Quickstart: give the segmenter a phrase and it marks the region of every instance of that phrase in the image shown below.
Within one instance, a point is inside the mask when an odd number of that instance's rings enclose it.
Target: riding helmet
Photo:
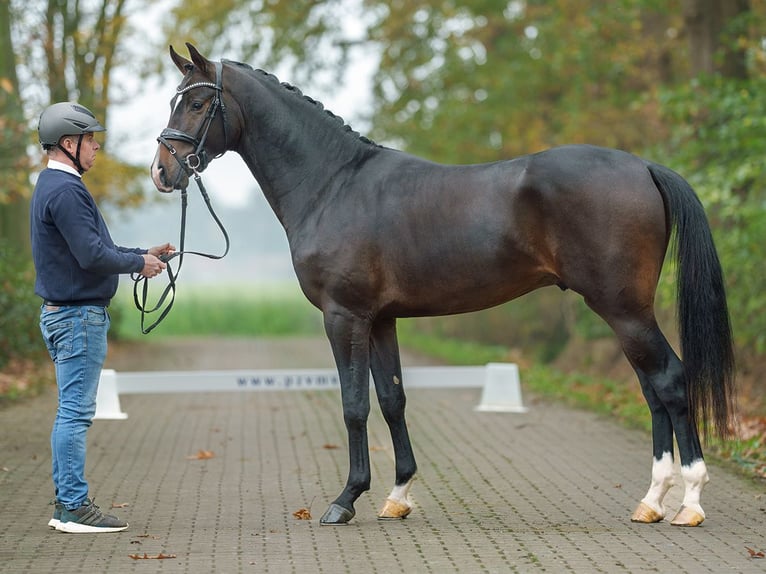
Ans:
[[[98,121],[92,112],[85,107],[75,102],[61,102],[52,105],[45,109],[40,116],[38,128],[39,140],[44,148],[56,146],[62,137],[68,135],[78,135],[93,132],[100,132],[106,130]]]

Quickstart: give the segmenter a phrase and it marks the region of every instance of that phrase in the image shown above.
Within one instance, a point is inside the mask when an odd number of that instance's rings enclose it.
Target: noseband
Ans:
[[[222,62],[215,62],[216,79],[215,83],[207,82],[197,82],[183,87],[179,86],[170,103],[171,112],[175,109],[178,98],[187,92],[200,87],[209,87],[215,89],[215,94],[206,115],[195,136],[173,128],[165,128],[156,140],[163,145],[176,160],[187,175],[198,174],[206,168],[209,162],[207,152],[204,148],[209,129],[220,108],[224,135],[224,151],[228,144],[226,108],[222,98]],[[176,150],[170,141],[181,141],[193,145],[195,150],[181,159],[178,155]],[[214,157],[219,157],[222,153]]]

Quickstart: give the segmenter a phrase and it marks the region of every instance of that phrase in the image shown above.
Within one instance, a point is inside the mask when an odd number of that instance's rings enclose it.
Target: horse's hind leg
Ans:
[[[395,319],[379,319],[373,325],[371,333],[371,368],[381,409],[390,431],[394,449],[396,469],[395,485],[378,514],[379,519],[394,519],[403,518],[411,513],[412,503],[409,497],[409,491],[416,469],[416,464],[405,420],[405,412],[406,400],[402,382],[401,364],[397,340]]]
[[[619,338],[626,356],[635,370],[652,415],[653,451],[652,481],[649,490],[632,516],[632,520],[638,522],[658,522],[665,517],[664,496],[673,483],[673,432],[676,436],[681,462],[681,472],[685,485],[685,494],[681,509],[672,521],[673,525],[696,526],[704,520],[705,515],[700,505],[701,491],[708,479],[697,430],[689,416],[687,391],[683,365],[656,324],[654,317],[627,317],[623,315],[619,318],[605,316]]]

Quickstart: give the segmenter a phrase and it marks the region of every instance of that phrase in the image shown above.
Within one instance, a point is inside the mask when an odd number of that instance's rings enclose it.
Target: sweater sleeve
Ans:
[[[115,245],[116,249],[123,253],[135,253],[141,255],[148,253],[148,249],[140,248],[132,248]]]
[[[91,272],[106,275],[123,273],[140,272],[145,264],[142,256],[136,251],[122,251],[114,245],[105,223],[93,199],[87,191],[79,186],[68,186],[51,201],[48,207],[52,217],[80,267]]]

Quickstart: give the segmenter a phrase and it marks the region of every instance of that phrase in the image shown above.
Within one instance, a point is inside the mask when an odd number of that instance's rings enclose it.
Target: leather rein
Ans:
[[[154,307],[148,309],[148,278],[139,274],[132,274],[134,303],[141,314],[141,330],[143,334],[148,334],[169,314],[175,300],[176,284],[182,265],[185,254],[194,255],[216,260],[221,259],[227,255],[230,247],[229,235],[212,206],[209,196],[201,178],[201,173],[209,163],[204,145],[211,125],[218,111],[221,113],[225,141],[224,150],[227,143],[226,110],[222,97],[222,62],[216,62],[216,83],[200,82],[178,87],[171,101],[171,113],[175,108],[177,99],[190,90],[201,87],[209,87],[215,89],[215,93],[206,115],[195,136],[172,128],[165,128],[157,139],[170,153],[176,160],[185,174],[194,177],[201,195],[211,216],[220,230],[225,240],[225,251],[219,255],[189,250],[185,250],[185,241],[188,199],[187,188],[181,189],[181,215],[179,249],[173,253],[161,255],[160,259],[167,264],[168,283]],[[170,141],[180,141],[194,145],[194,151],[181,158]],[[158,318],[145,328],[145,316],[162,309]],[[178,256],[178,265],[175,273],[169,262]],[[175,188],[181,173],[179,172],[173,186]],[[139,284],[141,284],[141,297],[139,297]]]

